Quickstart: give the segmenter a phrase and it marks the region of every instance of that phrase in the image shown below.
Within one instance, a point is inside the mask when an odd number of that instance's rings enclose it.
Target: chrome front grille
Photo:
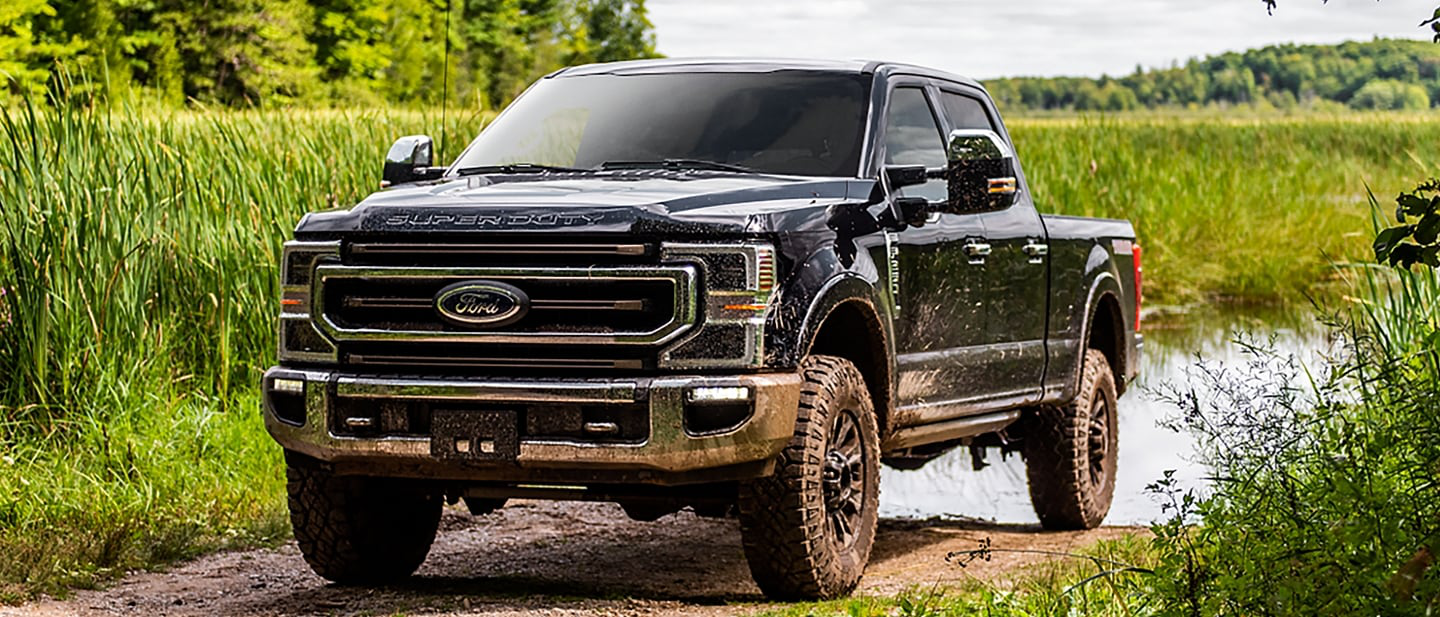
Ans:
[[[367,266],[321,264],[315,270],[311,312],[320,331],[337,343],[483,343],[517,345],[588,345],[659,346],[680,337],[697,324],[697,268],[691,265],[561,267]],[[474,279],[512,284],[531,298],[530,312],[514,323],[494,328],[473,328],[446,323],[434,309],[434,296],[445,286]]]

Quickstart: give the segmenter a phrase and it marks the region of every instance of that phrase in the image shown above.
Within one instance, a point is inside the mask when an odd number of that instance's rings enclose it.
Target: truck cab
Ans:
[[[885,62],[729,60],[637,61],[568,68],[541,79],[489,124],[453,162],[438,167],[426,136],[400,138],[386,156],[383,189],[351,208],[305,215],[283,253],[278,365],[264,375],[266,427],[286,452],[292,520],[302,553],[318,574],[337,581],[366,584],[407,576],[424,560],[446,501],[483,515],[516,498],[615,501],[633,518],[651,520],[680,509],[739,519],[750,569],[763,591],[779,599],[846,595],[858,583],[870,553],[878,517],[879,465],[913,469],[953,448],[1017,451],[1025,457],[1035,511],[1048,528],[1089,528],[1103,521],[1114,490],[1118,398],[1138,370],[1141,251],[1126,221],[1040,215],[1003,121],[980,83],[934,70]]]

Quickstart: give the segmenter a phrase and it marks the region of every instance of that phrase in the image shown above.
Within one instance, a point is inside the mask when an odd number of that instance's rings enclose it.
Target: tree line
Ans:
[[[237,106],[344,103],[435,104],[447,86],[452,99],[494,108],[506,103],[537,77],[566,65],[656,56],[654,34],[643,0],[5,0],[0,3],[0,103],[59,91],[138,96],[167,103]]]
[[[1425,41],[1378,39],[1367,42],[1349,42],[1336,45],[1276,45],[1248,51],[1225,53],[1153,70],[1137,69],[1124,77],[1077,78],[1073,77],[1043,78],[1026,77],[989,80],[984,83],[1001,107],[1035,110],[1094,110],[1117,111],[1140,109],[1244,105],[1283,108],[1427,109],[1440,101],[1440,47]]]

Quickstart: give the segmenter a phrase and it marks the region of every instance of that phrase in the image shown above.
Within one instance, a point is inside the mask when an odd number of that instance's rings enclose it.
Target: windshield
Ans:
[[[481,133],[462,155],[455,169],[524,164],[577,168],[682,160],[727,164],[769,174],[854,177],[857,172],[868,97],[868,75],[803,71],[777,71],[764,73],[679,73],[558,77],[541,80]]]

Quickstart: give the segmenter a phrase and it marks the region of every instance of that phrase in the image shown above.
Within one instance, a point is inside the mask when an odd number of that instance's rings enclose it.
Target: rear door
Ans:
[[[1048,292],[1048,249],[1042,222],[1022,178],[1021,191],[1014,205],[1006,209],[974,215],[980,219],[990,251],[983,272],[985,333],[983,340],[987,350],[987,377],[994,386],[997,406],[1029,403],[1039,399],[1046,361],[1045,338]],[[948,129],[989,129],[1008,140],[1008,136],[982,92],[969,87],[945,84],[940,86],[938,96],[945,114]]]
[[[899,367],[897,425],[915,425],[964,415],[967,403],[993,395],[983,356],[988,334],[983,301],[987,287],[984,256],[967,256],[966,247],[984,244],[985,229],[978,215],[933,214],[924,226],[908,228],[897,234],[899,270],[899,316],[897,347]],[[946,161],[944,133],[934,89],[921,80],[897,80],[888,98],[883,143],[885,164],[942,167]],[[923,185],[901,188],[899,196],[944,200],[948,194],[945,180],[935,179]]]

